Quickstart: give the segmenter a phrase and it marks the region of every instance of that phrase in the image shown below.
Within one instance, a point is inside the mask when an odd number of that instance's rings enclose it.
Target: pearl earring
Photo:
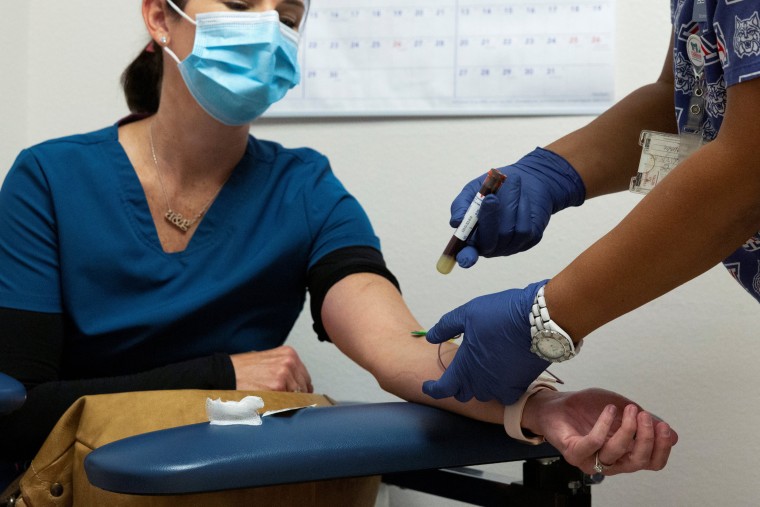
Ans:
[[[160,41],[162,45],[167,45],[168,41],[167,37],[164,35],[165,36],[161,36]]]

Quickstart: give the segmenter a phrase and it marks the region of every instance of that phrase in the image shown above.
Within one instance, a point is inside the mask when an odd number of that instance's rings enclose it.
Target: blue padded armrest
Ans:
[[[19,408],[26,401],[26,391],[23,385],[15,379],[3,373],[0,373],[0,415],[9,413]]]
[[[91,484],[109,491],[134,494],[182,494],[397,472],[521,460],[560,455],[555,449],[547,444],[536,446],[525,445],[508,438],[500,425],[484,423],[428,406],[402,402],[307,408],[284,416],[266,416],[261,426],[219,426],[202,423],[137,435],[102,446],[89,454],[85,461],[85,469]]]

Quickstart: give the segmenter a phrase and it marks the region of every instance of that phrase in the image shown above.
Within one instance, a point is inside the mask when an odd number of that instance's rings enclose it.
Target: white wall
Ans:
[[[28,49],[27,44],[28,14],[28,4],[24,2],[18,2],[8,15],[0,16],[0,48],[4,48],[0,62],[0,179],[4,176],[6,169],[14,159],[18,151],[27,141],[25,133],[27,116],[26,102],[28,96],[26,92],[27,82],[27,75]]]
[[[465,182],[490,167],[504,165],[528,151],[588,122],[586,117],[557,118],[357,119],[344,120],[264,121],[254,125],[253,134],[292,146],[310,145],[329,155],[336,173],[365,206],[381,238],[388,263],[401,282],[407,300],[421,322],[431,326],[441,314],[475,296],[525,284],[551,276],[622,218],[640,199],[632,194],[600,198],[554,217],[541,244],[529,252],[507,259],[482,261],[468,272],[458,269],[444,278],[433,267],[451,232],[447,225],[449,202]],[[760,420],[755,383],[753,346],[760,327],[759,307],[718,266],[705,275],[591,335],[580,357],[554,370],[573,388],[601,386],[622,392],[671,422],[681,436],[666,470],[610,478],[594,489],[595,506],[756,506],[760,493],[754,465],[760,440],[755,429]],[[137,0],[61,0],[8,2],[0,22],[0,42],[3,49],[0,83],[0,178],[21,148],[49,137],[96,129],[113,122],[127,112],[117,83],[120,72],[145,41]],[[664,0],[618,1],[617,97],[657,77],[669,38],[668,2]],[[317,389],[338,399],[389,400],[368,375],[340,356],[333,346],[314,340],[307,311],[294,331],[292,340],[310,369]],[[393,505],[444,505],[439,500],[390,489],[386,494]],[[515,466],[488,467],[514,475]]]

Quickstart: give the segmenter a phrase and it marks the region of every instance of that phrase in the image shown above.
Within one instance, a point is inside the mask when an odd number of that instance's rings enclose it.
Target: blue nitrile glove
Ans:
[[[576,171],[563,157],[542,148],[537,148],[517,162],[499,169],[508,177],[497,193],[485,197],[479,212],[477,228],[468,239],[467,244],[457,256],[458,265],[465,268],[473,266],[480,255],[487,257],[504,256],[524,251],[536,245],[541,239],[551,215],[569,206],[579,206],[584,202],[586,191],[584,183]],[[467,184],[451,205],[451,226],[457,228],[486,177],[485,174]]]
[[[453,360],[438,381],[425,381],[421,390],[426,394],[437,399],[454,396],[458,401],[465,402],[474,397],[483,402],[494,398],[506,405],[514,404],[527,388],[550,364],[530,351],[531,341],[529,315],[537,292],[549,280],[545,280],[530,285],[523,289],[513,289],[476,298],[443,316],[427,333],[426,338],[430,343],[442,343],[463,332],[463,340]]]

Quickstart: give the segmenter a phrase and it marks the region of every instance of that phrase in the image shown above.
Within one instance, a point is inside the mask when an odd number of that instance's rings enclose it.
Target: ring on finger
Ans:
[[[599,457],[599,453],[598,450],[595,456],[595,460],[594,471],[597,473],[603,473],[605,469],[609,469],[612,465],[607,465],[601,462]]]
[[[300,386],[297,386],[295,390],[293,392],[297,393],[301,393],[302,391],[302,390]]]

